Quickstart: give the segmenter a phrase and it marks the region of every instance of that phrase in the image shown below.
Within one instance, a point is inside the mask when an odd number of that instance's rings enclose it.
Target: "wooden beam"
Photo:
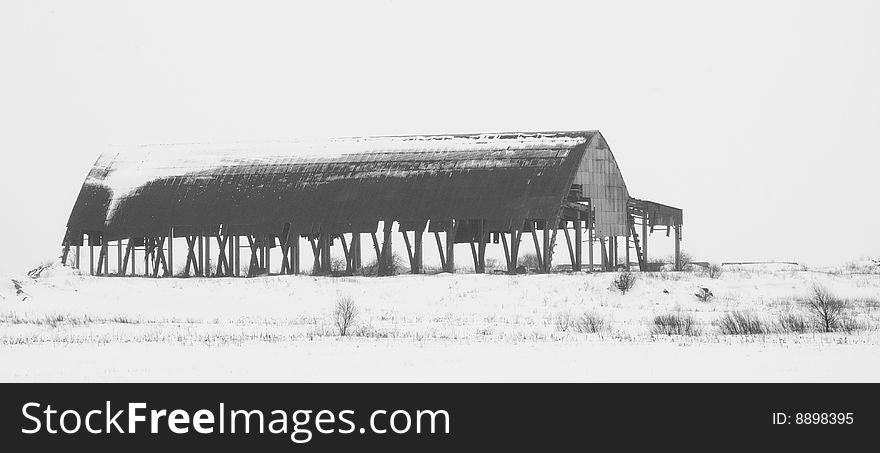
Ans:
[[[126,244],[124,257],[122,261],[122,265],[118,273],[120,276],[124,276],[126,273],[129,258],[131,255],[132,271],[132,275],[134,275],[134,264],[135,262],[133,254],[132,256],[133,245],[131,238],[129,238]]]
[[[204,245],[203,236],[199,235],[197,237],[197,246],[198,250],[197,261],[198,263],[197,267],[198,271],[197,276],[204,276],[205,267],[204,266],[205,262],[204,261]]]
[[[455,219],[450,219],[450,225],[447,230],[446,235],[446,265],[444,270],[450,273],[454,273],[455,271],[454,250],[455,238],[459,225],[459,221]]]
[[[416,268],[415,262],[415,258],[410,241],[408,235],[406,231],[401,231],[404,240],[408,258],[410,265],[411,273],[417,273],[412,271]]]
[[[583,230],[582,225],[583,225],[582,221],[583,213],[579,212],[577,216],[578,218],[575,222],[575,233],[574,237],[575,245],[575,261],[572,267],[574,271],[582,271],[582,234]]]
[[[480,267],[480,273],[486,273],[486,262],[485,255],[486,249],[489,239],[489,232],[486,226],[486,220],[481,218],[480,223],[480,241],[478,245],[478,260]]]
[[[566,228],[563,229],[566,241],[570,259],[570,263],[572,267],[572,270],[576,270],[575,256],[574,247],[572,243],[571,237],[568,231],[567,224],[566,220]],[[576,230],[577,228],[577,222],[575,222]]]
[[[237,278],[241,274],[240,269],[240,257],[241,253],[240,236],[236,235],[234,238],[234,250],[235,248],[234,257],[234,274]]]
[[[351,240],[350,251],[352,254],[352,270],[355,271],[359,270],[362,266],[361,255],[361,232],[353,232]]]
[[[593,273],[594,269],[594,241],[593,216],[591,211],[587,216],[588,238],[588,242],[589,246],[588,251],[588,256],[589,272]]]
[[[648,216],[646,211],[642,216],[642,236],[641,240],[642,244],[642,254],[643,260],[647,269],[648,257]]]
[[[415,230],[414,233],[414,264],[411,269],[411,272],[415,274],[419,274],[423,272],[423,230]]]
[[[390,228],[383,228],[383,240],[378,267],[378,276],[387,276],[392,274],[390,266],[393,260],[392,241],[392,232]]]
[[[174,273],[173,260],[173,244],[174,242],[173,227],[170,227],[168,233],[168,249],[167,258],[168,276],[173,277]]]
[[[291,255],[291,270],[293,274],[300,274],[300,259],[299,234],[296,233],[292,233],[292,239],[291,246],[289,252]]]
[[[551,266],[550,259],[550,230],[548,229],[550,226],[550,220],[545,220],[544,227],[542,231],[542,239],[543,237],[542,246],[543,250],[542,259],[542,264],[541,269],[543,273],[549,273],[550,267]]]
[[[440,238],[439,232],[435,231],[434,234],[438,248],[438,251],[441,264],[441,267],[445,272],[446,268],[446,264],[443,244]]]
[[[319,238],[322,250],[321,251],[321,269],[323,273],[329,275],[331,271],[331,235],[328,233],[322,233]]]
[[[682,263],[680,246],[681,240],[681,226],[679,225],[674,226],[675,232],[675,266],[675,270],[680,271],[683,269],[683,263]]]
[[[229,271],[229,260],[226,252],[227,248],[227,244],[229,241],[229,236],[218,233],[215,237],[218,244],[218,258],[215,272],[215,276],[219,277],[221,276],[228,275]]]
[[[204,240],[205,253],[204,258],[204,277],[211,277],[212,274],[211,269],[211,254],[210,250],[211,238],[209,235],[205,235]]]
[[[516,272],[518,268],[518,257],[521,241],[522,229],[515,229],[511,234],[511,255],[510,259],[512,267],[512,272]]]
[[[534,244],[535,250],[536,255],[538,263],[538,271],[543,270],[544,267],[543,262],[543,254],[537,234],[537,222],[532,220],[532,225],[531,232]]]
[[[505,260],[507,268],[508,273],[512,272],[513,270],[510,258],[511,254],[508,246],[507,237],[507,233],[503,232],[501,234],[501,240],[505,256]],[[514,233],[511,233],[512,238]]]
[[[117,275],[120,276],[124,275],[124,273],[120,271],[123,269],[122,250],[122,239],[118,239],[120,240],[117,240]]]

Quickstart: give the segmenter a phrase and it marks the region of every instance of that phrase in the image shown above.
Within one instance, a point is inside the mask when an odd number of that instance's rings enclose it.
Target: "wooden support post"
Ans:
[[[211,255],[210,248],[211,238],[208,234],[204,238],[205,253],[204,260],[204,277],[212,277],[211,266]]]
[[[215,275],[219,277],[225,275],[229,275],[229,268],[230,270],[229,262],[226,251],[229,240],[229,236],[218,233],[215,237],[218,244],[218,257]]]
[[[135,276],[136,274],[136,249],[134,245],[133,244],[133,238],[129,238],[128,241],[129,241],[129,245],[128,245],[131,249],[131,276]]]
[[[542,271],[544,267],[543,260],[543,255],[537,234],[537,222],[532,220],[532,225],[531,232],[535,248],[536,257],[538,262],[538,271]]]
[[[550,220],[545,220],[544,227],[542,231],[543,240],[542,244],[543,248],[542,261],[542,273],[549,273],[551,264],[550,252],[551,248],[550,243],[550,236],[551,232],[550,227]]]
[[[362,235],[359,231],[352,234],[352,240],[351,247],[354,251],[353,264],[354,270],[357,271],[362,268]]]
[[[474,242],[472,240],[469,244],[472,253],[472,257],[474,265],[474,272],[476,273],[480,273],[479,267],[478,256],[477,250]]]
[[[124,275],[121,271],[123,267],[122,258],[122,239],[118,239],[120,240],[117,240],[117,269],[116,275],[119,276]]]
[[[274,237],[272,235],[268,235],[266,240],[264,244],[265,252],[265,267],[266,275],[271,275],[271,257],[272,245],[274,241]]]
[[[630,255],[630,236],[628,233],[625,237],[625,243],[626,247],[625,254],[625,269],[629,271]]]
[[[258,274],[258,272],[261,266],[260,263],[260,252],[262,249],[256,236],[247,235],[248,243],[248,247],[250,251],[250,259],[247,277],[251,277]]]
[[[680,272],[683,268],[683,263],[682,263],[680,246],[681,238],[681,225],[677,225],[674,227],[675,231],[675,250],[674,248],[675,256],[675,270]]]
[[[199,235],[197,237],[197,245],[198,251],[196,268],[198,269],[197,274],[199,276],[205,276],[205,270],[204,263],[205,265],[204,256],[204,251],[203,236]]]
[[[328,233],[323,233],[320,240],[322,249],[321,252],[321,269],[323,274],[329,275],[331,272],[331,235]]]
[[[321,249],[320,244],[315,241],[317,238],[309,236],[308,240],[311,246],[313,254],[313,260],[312,273],[316,274],[320,273],[321,267],[320,254],[321,256]]]
[[[446,263],[443,244],[440,238],[439,232],[435,231],[434,234],[438,248],[439,258],[441,263],[441,267],[445,273],[446,270]]]
[[[410,242],[408,234],[406,231],[401,231],[403,236],[410,264],[410,272],[413,274],[417,274],[421,273],[421,231],[414,231],[414,238],[413,243]]]
[[[125,254],[121,262],[121,266],[119,267],[118,274],[120,276],[125,276],[129,260],[132,250],[132,242],[130,238],[129,238],[126,245],[125,250]],[[132,266],[134,265],[134,261],[133,256],[131,258]],[[121,239],[120,244],[121,246]]]
[[[501,240],[505,256],[505,260],[508,274],[512,272],[511,259],[511,254],[508,246],[507,237],[507,233],[502,231],[501,236]],[[513,237],[513,234],[510,235]]]
[[[101,245],[99,245],[99,254],[98,258],[96,271],[95,275],[99,276],[104,275],[103,271],[105,266],[106,259],[105,246],[105,242],[102,241]]]
[[[588,259],[589,271],[591,274],[594,270],[594,240],[595,242],[593,224],[592,206],[587,216],[588,238],[588,242],[589,246],[588,251]]]
[[[240,240],[240,236],[236,235],[234,238],[234,275],[238,278],[241,274],[240,261],[241,249]]]
[[[107,239],[102,239],[102,243],[103,265],[103,275],[108,276],[109,274],[109,245]]]
[[[414,231],[414,264],[411,272],[415,274],[419,274],[423,273],[423,269],[424,265],[423,260],[423,235],[424,231],[420,230]]]
[[[567,226],[567,221],[565,221],[565,227],[563,230],[567,244],[567,248],[569,253],[570,263],[572,270],[576,270],[575,267],[575,259],[574,244],[572,244],[571,238]],[[577,229],[577,222],[573,222],[575,226],[575,229]]]
[[[487,223],[485,219],[480,219],[480,240],[478,246],[478,262],[480,269],[480,273],[486,273],[486,262],[485,255],[486,249],[489,239],[489,232],[486,227],[486,223]]]
[[[291,274],[300,274],[300,250],[299,243],[300,237],[298,233],[292,232],[290,234],[290,245],[289,249],[290,257]]]
[[[381,260],[381,250],[378,241],[377,236],[375,232],[370,232],[374,249],[376,256],[376,260],[377,266]]]
[[[167,273],[169,277],[174,277],[173,254],[173,244],[174,242],[173,227],[169,227],[168,235],[167,244],[168,242],[167,251]]]
[[[612,270],[616,270],[619,264],[618,255],[619,250],[618,249],[617,236],[613,236],[609,238],[610,256],[610,261],[612,266]]]
[[[515,229],[511,234],[511,255],[510,259],[512,267],[511,272],[517,272],[518,268],[518,257],[521,241],[522,229]]]
[[[378,276],[386,276],[391,275],[391,266],[393,257],[392,244],[392,233],[391,228],[385,227],[383,233],[383,241],[381,249],[380,258],[378,265]]]
[[[606,243],[604,237],[600,237],[599,240],[601,255],[602,271],[609,271],[609,260],[608,253],[606,249]]]
[[[76,255],[74,261],[74,265],[77,270],[81,269],[80,268],[80,264],[81,246],[77,245],[76,247],[75,245],[76,251]]]
[[[455,238],[459,225],[459,221],[455,219],[452,219],[446,233],[446,249],[445,272],[451,273],[455,273],[454,250]]]
[[[164,247],[166,239],[164,236],[159,236],[161,237],[156,238],[156,243],[155,250],[156,256],[154,261],[153,270],[153,276],[158,277],[162,276],[164,277],[169,275],[168,265],[165,256]],[[160,264],[163,268],[163,272],[160,276],[159,272]]]
[[[642,216],[642,235],[641,239],[642,245],[642,253],[643,261],[647,269],[648,257],[648,218],[647,211],[645,211]]]
[[[92,237],[90,233],[89,236],[89,246],[90,268],[90,275],[94,275],[95,272],[94,267],[94,247],[92,244]]]
[[[144,252],[145,254],[144,259],[145,265],[143,277],[149,277],[151,267],[151,263],[150,259],[153,253],[153,250],[151,242],[148,238],[144,238]]]
[[[230,236],[227,231],[226,237],[228,250],[227,263],[227,271],[226,275],[230,277],[235,275],[234,271],[235,247],[235,243],[234,238]]]
[[[572,266],[573,271],[582,271],[582,232],[583,230],[582,225],[581,214],[579,211],[577,215],[577,220],[574,222],[575,226],[575,233],[574,237],[575,245],[575,261]]]

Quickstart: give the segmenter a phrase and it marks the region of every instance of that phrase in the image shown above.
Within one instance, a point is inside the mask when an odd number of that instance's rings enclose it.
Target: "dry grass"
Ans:
[[[696,319],[692,315],[674,312],[664,314],[655,316],[652,321],[651,332],[654,335],[666,335],[699,336],[702,332]]]

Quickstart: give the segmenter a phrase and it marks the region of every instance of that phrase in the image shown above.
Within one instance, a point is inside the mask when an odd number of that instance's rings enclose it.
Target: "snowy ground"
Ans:
[[[165,279],[86,277],[65,268],[51,268],[38,278],[7,276],[0,284],[0,381],[629,381],[880,381],[880,272],[812,271],[783,266],[729,269],[715,280],[700,272],[640,274],[632,290],[623,295],[611,285],[616,274],[488,275],[461,274],[421,276],[403,275],[391,278],[279,276],[244,279]],[[848,332],[771,333],[755,335],[724,335],[716,322],[729,311],[753,313],[771,328],[785,314],[809,315],[801,301],[815,282],[849,301],[848,316],[859,321],[861,328]],[[693,315],[701,334],[694,336],[652,334],[653,317],[668,313]],[[351,336],[340,337],[333,323],[333,310],[340,296],[350,296],[360,311]],[[598,333],[581,332],[559,320],[579,320],[585,312],[605,323]],[[693,296],[700,286],[710,288],[716,299],[704,303]]]

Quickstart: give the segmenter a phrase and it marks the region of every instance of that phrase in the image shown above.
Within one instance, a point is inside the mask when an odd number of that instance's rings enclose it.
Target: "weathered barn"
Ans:
[[[597,131],[558,132],[366,137],[218,147],[195,144],[144,146],[101,155],[85,181],[71,213],[63,243],[63,261],[76,246],[75,265],[79,268],[80,246],[89,245],[90,273],[110,276],[110,246],[117,252],[114,275],[136,274],[138,253],[144,261],[141,275],[172,276],[174,249],[185,244],[185,275],[238,276],[242,249],[249,255],[249,275],[270,272],[273,252],[280,260],[280,274],[300,273],[300,244],[310,244],[314,271],[329,272],[331,246],[338,242],[343,249],[346,272],[355,272],[362,264],[361,235],[369,233],[380,275],[388,272],[394,231],[402,233],[412,273],[423,272],[423,233],[434,234],[443,270],[455,271],[455,244],[469,244],[476,272],[485,272],[485,251],[489,243],[503,246],[508,272],[517,272],[522,234],[531,235],[541,272],[553,269],[553,250],[559,230],[565,235],[572,271],[583,269],[582,244],[587,243],[588,269],[594,270],[594,250],[598,245],[600,269],[609,270],[629,261],[632,248],[640,268],[647,269],[648,234],[657,227],[675,231],[676,267],[680,267],[679,248],[682,220],[681,209],[631,197],[618,166],[603,136]],[[625,262],[618,255],[618,238],[625,238]]]

